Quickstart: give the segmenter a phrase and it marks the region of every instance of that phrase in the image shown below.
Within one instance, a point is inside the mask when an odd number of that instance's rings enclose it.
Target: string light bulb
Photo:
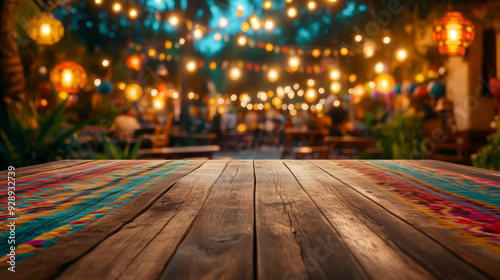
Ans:
[[[263,7],[263,8],[267,10],[271,9],[272,5],[272,2],[268,0],[266,0],[265,2],[264,0]]]
[[[288,7],[287,13],[288,17],[293,18],[295,18],[296,17],[298,13],[296,8],[292,7],[290,7],[289,9]]]
[[[168,21],[169,21],[170,25],[173,26],[177,26],[179,22],[179,21],[178,17],[174,16],[171,16]]]
[[[404,62],[407,58],[407,54],[408,55],[406,50],[404,49],[400,49],[396,51],[396,60],[400,62]]]
[[[382,74],[380,73],[384,72],[384,70],[385,68],[383,63],[381,62],[380,62],[376,64],[375,67],[375,72],[378,74]]]
[[[219,23],[219,27],[221,28],[225,28],[228,24],[228,20],[224,17],[222,17],[221,19],[220,17]]]
[[[269,20],[266,20],[264,24],[264,28],[269,31],[273,30],[274,26],[274,22],[273,21],[268,19]]]
[[[238,39],[238,43],[241,47],[242,46],[246,45],[247,40],[245,36],[241,35]]]
[[[133,8],[129,10],[129,17],[133,19],[137,18],[138,14],[137,10],[134,8]]]
[[[192,60],[190,61],[188,61],[186,65],[186,70],[189,72],[194,72],[197,68],[196,62]]]
[[[232,80],[238,80],[241,76],[241,70],[239,68],[235,67],[231,69],[229,75]]]
[[[315,1],[312,0],[307,3],[307,8],[311,11],[315,10],[317,6],[317,5]]]
[[[331,80],[338,80],[340,78],[340,74],[339,70],[335,69],[331,71],[330,70],[330,75],[329,75]]]
[[[340,54],[343,56],[345,56],[349,54],[349,52],[348,48],[344,47],[343,46],[340,50]]]
[[[102,66],[104,67],[108,67],[110,65],[110,61],[108,59],[104,59],[103,61],[102,59]]]
[[[116,13],[117,12],[121,11],[122,7],[120,3],[116,2],[113,4],[113,9]]]
[[[196,28],[193,33],[193,36],[197,39],[201,39],[203,36],[203,32],[200,30],[202,29]]]
[[[332,82],[330,86],[330,89],[332,93],[337,94],[341,91],[341,86],[339,82],[335,81],[336,82]]]
[[[95,0],[95,3],[99,5],[102,4],[102,0]]]
[[[275,69],[270,69],[268,72],[267,77],[270,82],[276,82],[278,80],[279,76],[279,74],[277,70]]]
[[[300,64],[300,59],[298,57],[294,56],[292,57],[290,57],[288,61],[288,64],[291,69],[295,71],[297,70]]]
[[[383,43],[387,45],[388,44],[391,42],[391,37],[387,36],[383,38]]]

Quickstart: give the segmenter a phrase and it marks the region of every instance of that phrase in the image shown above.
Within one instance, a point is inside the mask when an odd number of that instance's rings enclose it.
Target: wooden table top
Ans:
[[[193,146],[171,147],[167,147],[147,149],[143,149],[139,150],[139,157],[158,156],[164,156],[180,154],[204,154],[208,153],[212,154],[212,153],[220,151],[220,147],[217,145],[203,145],[199,146]]]
[[[16,274],[5,270],[0,273],[0,279],[99,279],[385,279],[467,279],[500,278],[500,173],[435,161],[385,161],[331,160],[302,161],[292,160],[246,161],[64,161],[17,169],[18,192],[23,190],[22,182],[30,182],[32,188],[56,176],[65,176],[67,189],[103,181],[103,185],[120,184],[138,186],[159,178],[148,187],[119,207],[60,238],[52,245],[42,249],[16,264]],[[177,164],[168,177],[161,169]],[[102,199],[112,194],[103,192]],[[16,233],[21,235],[22,224]],[[113,173],[105,173],[114,168]]]

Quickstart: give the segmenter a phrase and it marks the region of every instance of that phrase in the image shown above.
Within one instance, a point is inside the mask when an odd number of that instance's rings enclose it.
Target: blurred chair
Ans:
[[[161,125],[156,126],[154,132],[152,140],[151,138],[153,148],[159,148],[168,146],[168,145],[170,141],[170,133],[173,119],[174,115],[173,113],[168,113],[167,118],[165,126],[161,126]]]

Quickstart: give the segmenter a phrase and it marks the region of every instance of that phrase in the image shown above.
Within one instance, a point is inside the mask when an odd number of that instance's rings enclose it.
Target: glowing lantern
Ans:
[[[366,92],[366,88],[363,84],[359,84],[355,86],[352,93],[353,97],[353,103],[357,104],[366,96],[367,90]]]
[[[87,75],[83,67],[76,63],[72,61],[63,61],[54,67],[51,72],[50,76],[50,80],[58,92],[64,91],[71,94],[75,94],[82,88],[86,85],[87,81]]]
[[[299,67],[300,63],[300,59],[297,57],[290,57],[288,61],[289,66],[292,71],[297,71]]]
[[[130,102],[135,102],[142,98],[143,94],[143,90],[142,87],[135,83],[128,85],[125,89],[125,98]]]
[[[263,7],[264,9],[269,10],[272,6],[272,2],[267,0],[265,2],[264,0]]]
[[[165,101],[164,97],[158,95],[152,99],[152,106],[157,110],[162,110],[165,106]]]
[[[475,26],[459,12],[448,12],[436,25],[433,32],[433,39],[438,45],[440,54],[445,55],[465,55],[466,48],[472,44],[475,36]]]
[[[380,74],[375,80],[375,86],[376,90],[382,94],[388,94],[394,87],[396,83],[394,78],[391,75],[387,74]]]
[[[317,99],[318,95],[315,89],[309,88],[305,93],[304,97],[307,102],[313,102]]]
[[[50,13],[41,13],[40,15],[33,19],[28,22],[26,26],[26,31],[29,36],[40,45],[51,45],[56,43],[61,40],[64,34],[64,28],[61,22],[53,17]]]
[[[298,13],[296,8],[292,7],[290,7],[287,11],[287,13],[288,17],[293,18],[295,18],[297,16],[297,12]]]
[[[135,55],[132,55],[126,59],[126,64],[128,68],[138,71],[140,70],[142,65],[142,61],[141,57],[137,54],[133,54]]]
[[[270,82],[276,82],[278,80],[279,76],[279,75],[278,71],[274,69],[270,69],[268,72],[267,77]]]
[[[281,106],[282,108],[282,101],[283,103],[282,99],[278,98],[279,97],[275,97],[272,99],[272,103],[278,110]]]
[[[236,130],[240,133],[244,133],[247,129],[247,127],[245,123],[241,123],[236,126]]]
[[[241,76],[241,70],[238,68],[235,67],[230,70],[229,77],[233,80],[238,80]]]
[[[331,83],[330,89],[332,93],[337,94],[341,91],[341,84],[338,82],[336,81]]]

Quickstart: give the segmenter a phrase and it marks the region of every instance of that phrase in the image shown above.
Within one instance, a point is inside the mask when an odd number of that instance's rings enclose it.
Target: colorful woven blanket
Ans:
[[[487,248],[496,254],[500,256],[500,184],[494,181],[474,176],[469,176],[448,170],[432,168],[417,161],[339,161],[339,165],[359,174],[369,184],[436,221],[441,225],[443,229],[450,230],[456,233],[457,238],[470,243],[476,242]]]
[[[16,179],[16,200],[16,260],[21,261],[42,249],[52,245],[63,236],[76,231],[98,218],[117,208],[137,195],[165,178],[189,165],[191,161],[79,161],[75,164],[54,165],[49,171],[34,171],[30,174]],[[0,242],[6,245],[9,233],[7,211],[2,211],[0,215]],[[7,191],[5,187],[0,192],[0,208],[6,209]],[[8,267],[6,251],[0,261],[0,267]]]

